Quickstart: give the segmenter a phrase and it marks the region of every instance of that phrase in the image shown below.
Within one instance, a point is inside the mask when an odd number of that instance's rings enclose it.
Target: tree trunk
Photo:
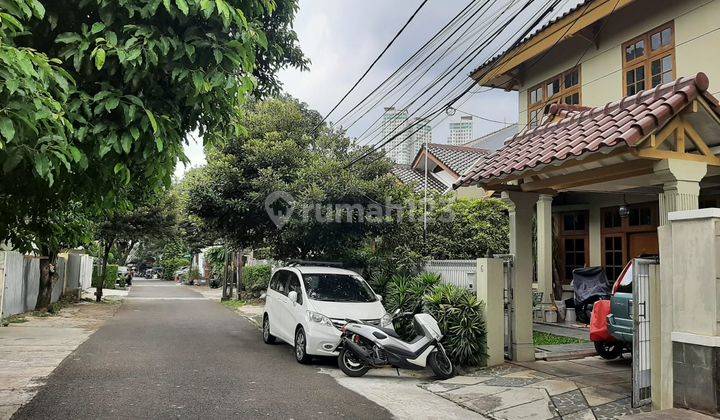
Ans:
[[[49,256],[41,256],[39,263],[40,273],[38,298],[37,299],[35,309],[39,311],[46,310],[50,307],[51,302],[53,283],[56,280],[54,275],[55,271]]]
[[[104,241],[106,242],[103,251],[103,256],[100,274],[95,294],[96,296],[96,302],[102,302],[103,288],[105,279],[108,260],[114,239]]]

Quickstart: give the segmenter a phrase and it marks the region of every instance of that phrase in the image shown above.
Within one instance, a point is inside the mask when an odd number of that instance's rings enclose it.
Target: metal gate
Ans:
[[[634,329],[633,340],[632,379],[632,402],[633,408],[651,403],[651,319],[650,314],[651,294],[651,283],[657,280],[653,274],[657,271],[650,269],[659,262],[654,259],[638,259],[633,260],[632,268],[633,272],[633,306],[633,325]]]
[[[494,256],[494,258],[502,259],[503,263],[504,289],[503,295],[504,303],[504,351],[506,360],[512,360],[513,355],[512,340],[512,330],[514,314],[513,295],[512,281],[513,259],[514,258],[512,254],[499,254]]]

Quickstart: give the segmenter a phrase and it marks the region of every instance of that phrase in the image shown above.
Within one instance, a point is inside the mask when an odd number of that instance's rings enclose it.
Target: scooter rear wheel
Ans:
[[[453,365],[447,354],[439,349],[432,352],[428,357],[428,364],[437,379],[448,379],[454,376],[454,370]]]
[[[350,349],[342,348],[338,357],[338,364],[340,368],[347,376],[354,377],[360,377],[367,373],[370,367],[366,364],[356,355]]]

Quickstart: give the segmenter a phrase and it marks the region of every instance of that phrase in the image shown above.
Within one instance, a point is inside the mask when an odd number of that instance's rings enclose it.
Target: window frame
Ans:
[[[568,285],[572,280],[572,276],[569,278],[566,277],[566,268],[568,265],[566,259],[566,246],[565,242],[567,239],[572,240],[582,240],[584,244],[584,265],[589,266],[590,251],[589,230],[589,210],[576,210],[574,211],[566,211],[554,213],[557,229],[558,244],[560,253],[558,272],[562,283]],[[565,216],[573,214],[583,214],[585,221],[583,230],[569,230],[565,229]],[[577,265],[573,263],[572,265]]]
[[[581,65],[578,65],[553,76],[539,83],[532,86],[527,91],[527,112],[528,126],[532,128],[539,125],[545,113],[546,107],[553,103],[565,103],[565,98],[578,93],[578,105],[582,104],[582,95],[581,91],[582,81]],[[570,87],[565,87],[565,80],[566,76],[577,71],[577,83]],[[547,86],[556,80],[559,82],[559,90],[549,97]],[[533,104],[531,100],[532,94],[540,89],[543,98]],[[534,112],[537,116],[537,120],[533,123],[531,116]]]
[[[672,66],[671,80],[675,80],[677,76],[676,58],[675,45],[676,33],[674,25],[674,21],[669,21],[621,44],[622,74],[623,96],[628,96],[627,73],[631,70],[635,71],[639,68],[643,66],[644,72],[643,88],[639,90],[648,90],[653,88],[652,83],[652,62],[670,55]],[[666,28],[671,30],[671,41],[667,46],[662,46],[656,50],[652,50],[652,35],[663,32]],[[629,61],[626,60],[626,49],[630,46],[635,44],[641,40],[644,42],[644,52],[642,56],[633,59]],[[664,83],[661,80],[660,84]]]

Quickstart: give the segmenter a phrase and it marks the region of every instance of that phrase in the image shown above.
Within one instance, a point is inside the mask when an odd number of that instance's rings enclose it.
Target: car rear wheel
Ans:
[[[311,356],[307,354],[306,350],[307,346],[306,336],[302,327],[299,327],[296,332],[295,337],[295,345],[294,343],[295,351],[295,356],[297,361],[302,364],[307,364],[311,362]]]
[[[621,356],[623,348],[619,343],[611,342],[594,342],[594,345],[597,352],[601,357],[608,360],[612,360],[617,358]]]
[[[263,319],[263,341],[267,344],[273,344],[276,342],[276,338],[270,333],[270,324],[268,315],[265,315]]]

